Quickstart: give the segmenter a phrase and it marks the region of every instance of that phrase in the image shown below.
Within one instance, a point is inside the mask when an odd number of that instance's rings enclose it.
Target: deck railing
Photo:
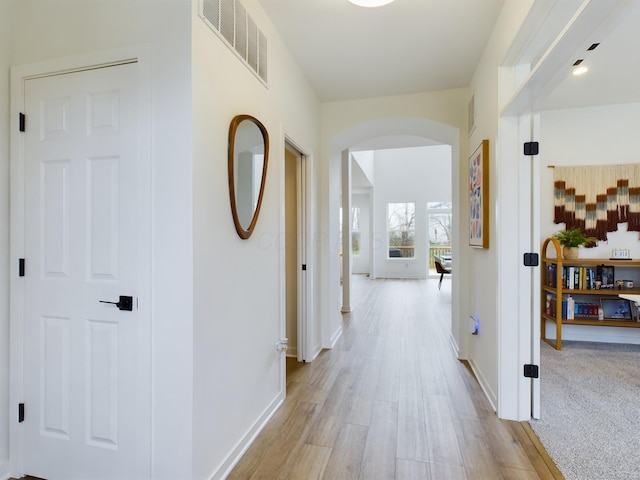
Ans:
[[[414,258],[414,246],[396,246],[394,247],[389,247],[389,258]],[[434,269],[435,267],[434,260],[434,256],[451,255],[451,246],[429,246],[429,268]]]
[[[435,269],[434,256],[438,256],[449,255],[451,254],[451,246],[429,246],[429,268]]]

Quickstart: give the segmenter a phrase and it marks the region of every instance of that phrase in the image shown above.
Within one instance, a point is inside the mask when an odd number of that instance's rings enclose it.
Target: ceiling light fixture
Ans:
[[[578,59],[573,65],[573,75],[575,76],[579,76],[584,74],[588,72],[588,67],[582,65],[583,59]]]
[[[363,7],[371,8],[372,7],[378,7],[383,6],[392,2],[394,0],[349,0],[352,4]]]
[[[584,74],[588,72],[588,68],[586,66],[582,65],[578,66],[575,66],[572,73],[573,73],[574,76],[579,76]]]

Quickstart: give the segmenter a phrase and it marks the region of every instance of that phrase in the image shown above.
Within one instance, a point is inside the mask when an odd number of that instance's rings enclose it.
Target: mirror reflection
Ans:
[[[229,135],[229,182],[232,212],[236,229],[240,237],[244,239],[249,238],[256,223],[260,208],[266,175],[268,152],[268,135],[264,126],[254,117],[247,115],[239,115],[232,120]]]

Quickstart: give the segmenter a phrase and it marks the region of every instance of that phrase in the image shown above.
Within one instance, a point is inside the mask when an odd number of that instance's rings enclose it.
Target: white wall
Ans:
[[[519,327],[511,312],[516,311],[519,300],[516,278],[521,261],[518,252],[519,245],[513,241],[521,227],[517,222],[530,222],[519,214],[518,185],[514,180],[519,178],[518,150],[498,148],[499,92],[499,68],[533,1],[507,0],[472,80],[471,91],[475,94],[476,128],[469,137],[469,149],[463,153],[466,159],[484,139],[489,139],[489,227],[489,249],[469,249],[468,274],[464,287],[469,291],[469,303],[461,313],[464,318],[472,316],[480,321],[479,335],[470,335],[471,329],[465,323],[465,333],[469,346],[469,360],[485,392],[503,418],[518,419],[519,387],[522,377],[518,350],[520,334]],[[514,308],[508,308],[508,302],[515,304]],[[508,151],[508,156],[503,155],[503,151]]]
[[[426,278],[428,273],[427,222],[426,208],[427,202],[450,201],[452,196],[451,189],[452,170],[451,165],[451,147],[447,145],[380,150],[375,151],[374,163],[376,180],[375,191],[374,215],[376,228],[373,233],[373,242],[376,267],[375,272],[376,277],[387,278]],[[387,204],[403,202],[415,202],[415,256],[411,259],[388,258],[387,237]]]
[[[638,163],[640,148],[640,104],[628,104],[548,111],[542,112],[540,116],[541,133],[540,138],[541,149],[540,160],[541,192],[541,243],[555,232],[565,228],[565,224],[553,224],[553,170],[546,165],[572,166],[581,165],[597,165]],[[640,343],[640,329],[626,328],[608,328],[565,325],[563,329],[563,339],[612,342]],[[610,258],[611,248],[625,248],[630,250],[632,259],[640,258],[640,237],[638,232],[626,232],[626,224],[619,224],[619,231],[608,233],[608,241],[599,243],[595,248],[579,250],[582,258]],[[548,329],[548,338],[555,338],[555,330]]]
[[[12,26],[11,7],[10,2],[2,1],[0,5],[0,99],[0,154],[0,272],[9,272],[9,121],[9,80],[8,67],[10,60],[10,51]],[[10,412],[14,412],[9,406],[9,275],[0,275],[0,478],[6,471],[5,463],[9,457],[9,420],[11,416]]]
[[[18,65],[101,50],[144,44],[152,60],[140,68],[150,68],[151,114],[153,118],[151,136],[153,209],[152,213],[153,363],[152,409],[153,421],[153,470],[156,478],[191,478],[192,408],[191,398],[192,386],[192,259],[191,182],[191,55],[191,2],[187,0],[162,0],[154,2],[117,2],[97,0],[90,2],[74,2],[58,1],[44,2],[18,1],[10,2],[14,10],[7,22],[14,26],[10,43],[12,64]],[[4,220],[2,232],[9,226]]]
[[[193,112],[194,172],[193,183],[194,261],[194,428],[193,432],[194,478],[220,478],[229,468],[257,429],[283,398],[285,385],[280,375],[284,356],[276,351],[276,342],[285,335],[284,256],[284,179],[285,135],[312,157],[317,152],[319,124],[319,102],[285,48],[256,0],[242,3],[267,37],[269,48],[267,89],[194,11],[193,22]],[[270,146],[264,199],[255,230],[248,240],[240,239],[234,229],[230,210],[227,174],[227,140],[229,123],[236,114],[251,114],[260,120],[269,132]],[[318,271],[320,266],[313,259],[308,265],[312,272]]]

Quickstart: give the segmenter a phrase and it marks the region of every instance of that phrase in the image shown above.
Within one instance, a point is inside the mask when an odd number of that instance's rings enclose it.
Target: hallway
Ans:
[[[228,479],[293,479],[368,480],[391,479],[442,480],[553,479],[562,477],[553,464],[528,436],[528,425],[498,419],[466,364],[455,359],[449,344],[451,282],[446,280],[438,291],[437,280],[373,280],[359,274],[352,281],[353,312],[344,316],[344,332],[334,349],[325,351],[311,364],[301,364],[292,359],[287,360],[287,399],[230,475]]]

